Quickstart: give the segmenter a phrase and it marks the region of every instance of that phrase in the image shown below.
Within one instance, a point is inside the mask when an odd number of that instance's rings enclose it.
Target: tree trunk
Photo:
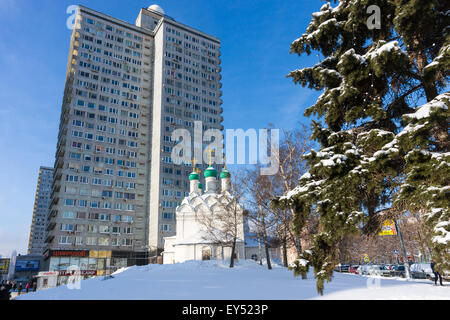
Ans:
[[[435,84],[432,80],[424,79],[422,78],[421,82],[423,86],[425,93],[427,101],[428,102],[429,102],[435,98],[438,94],[438,92]],[[428,63],[428,60],[426,55],[424,51],[421,50],[416,56],[417,66],[418,70],[422,75],[424,69]]]
[[[258,236],[258,248],[259,246],[258,250],[259,258],[260,265],[262,265],[262,255],[261,240],[262,240],[259,234]]]
[[[273,269],[272,268],[270,258],[269,248],[268,247],[266,242],[265,244],[265,249],[267,264],[269,270]]]
[[[398,224],[396,219],[394,219],[394,221],[397,232],[401,245],[403,256],[403,261],[405,269],[405,275],[407,279],[411,279],[411,276],[409,266],[406,249],[404,243],[401,231]]]
[[[297,256],[300,256],[302,252],[301,240],[300,236],[295,236],[295,245],[297,252]]]
[[[284,267],[288,267],[288,263],[287,259],[288,261],[287,250],[287,239],[285,238],[283,242],[283,263]]]
[[[235,253],[236,241],[236,237],[233,239],[232,248],[230,262],[230,268],[233,268],[234,266],[234,257]]]
[[[433,83],[431,84],[423,82],[424,84],[424,90],[426,95],[427,101],[428,102],[429,102],[435,98],[438,94],[438,92],[436,87]]]
[[[267,235],[266,230],[264,216],[262,219],[263,234],[263,238],[265,249],[267,265],[269,270],[273,269],[272,268],[271,266],[269,250],[267,240]]]

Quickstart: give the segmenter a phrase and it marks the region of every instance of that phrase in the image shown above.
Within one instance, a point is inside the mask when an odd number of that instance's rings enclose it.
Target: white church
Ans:
[[[163,256],[163,264],[179,263],[189,260],[229,260],[231,256],[231,245],[224,245],[224,241],[219,242],[217,235],[211,236],[211,230],[204,221],[215,221],[214,217],[223,214],[227,207],[232,201],[230,174],[228,170],[223,169],[220,175],[221,189],[218,190],[217,170],[210,165],[204,173],[206,188],[203,193],[203,186],[200,182],[200,174],[194,170],[189,176],[190,184],[190,192],[188,196],[184,198],[180,206],[176,207],[176,236],[165,237]],[[235,259],[245,259],[244,224],[243,217],[238,224],[237,240],[235,251]],[[238,205],[233,207],[233,212],[240,212],[237,216],[242,217],[242,208]],[[221,233],[220,226],[216,232]]]

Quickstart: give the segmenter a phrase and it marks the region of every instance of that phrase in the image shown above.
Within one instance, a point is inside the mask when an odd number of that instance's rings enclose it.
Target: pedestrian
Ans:
[[[8,300],[7,289],[5,285],[1,285],[0,290],[0,300]]]
[[[18,289],[18,295],[20,295],[23,287],[21,282],[19,282]]]
[[[430,266],[431,265],[432,272],[434,273],[435,277],[435,285],[437,285],[437,282],[439,276],[440,285],[443,286],[442,279],[442,277],[439,272],[435,271],[434,266],[435,268],[435,263],[432,259]]]
[[[33,290],[33,292],[35,292],[37,288],[37,281],[33,281],[33,286],[32,284]]]
[[[14,292],[17,288],[17,286],[16,282],[13,282],[12,287],[12,288]]]
[[[30,282],[27,282],[26,286],[25,290],[26,288],[26,293],[28,293],[30,288]]]
[[[9,300],[11,299],[11,295],[12,283],[9,281],[8,281],[6,286],[7,292],[7,299]]]

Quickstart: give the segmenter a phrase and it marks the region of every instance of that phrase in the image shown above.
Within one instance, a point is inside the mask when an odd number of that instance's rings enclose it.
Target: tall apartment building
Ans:
[[[202,129],[215,128],[223,131],[221,112],[220,41],[216,38],[182,24],[167,16],[159,6],[153,5],[147,9],[142,8],[134,25],[82,6],[78,9],[71,38],[65,88],[59,128],[51,206],[49,216],[46,254],[50,270],[63,269],[70,265],[79,265],[81,269],[94,270],[101,274],[122,266],[144,263],[148,256],[160,252],[163,247],[163,237],[173,235],[175,231],[175,208],[189,191],[188,175],[192,170],[191,165],[173,163],[170,156],[175,142],[171,138],[171,132],[179,127],[194,131],[194,121],[202,121]]]
[[[40,166],[39,171],[37,185],[34,204],[33,213],[28,245],[28,255],[42,255],[45,249],[46,224],[51,198],[50,199],[54,172],[53,168]]]

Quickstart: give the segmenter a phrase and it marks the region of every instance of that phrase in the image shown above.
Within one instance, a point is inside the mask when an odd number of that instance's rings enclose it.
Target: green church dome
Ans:
[[[220,174],[220,178],[230,178],[230,176],[231,176],[229,171],[227,169],[223,169],[221,173]]]
[[[205,178],[212,177],[217,177],[217,170],[215,169],[211,166],[207,168],[204,172],[204,176]]]
[[[189,180],[199,180],[199,174],[195,172],[192,172],[189,176]]]
[[[198,186],[199,189],[203,189],[203,187],[202,183],[199,183]]]

